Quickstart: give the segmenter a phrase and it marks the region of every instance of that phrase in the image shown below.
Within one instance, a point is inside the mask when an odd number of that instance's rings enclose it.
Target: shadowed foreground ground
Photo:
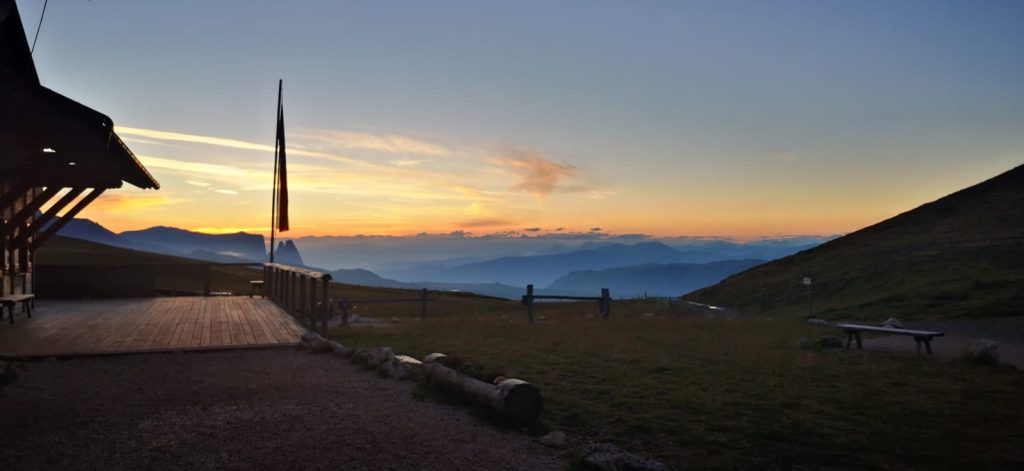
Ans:
[[[0,389],[0,434],[3,438],[0,469],[516,469],[562,469],[562,460],[523,434],[505,432],[477,421],[458,408],[415,400],[410,392],[414,384],[379,378],[331,355],[316,355],[288,349],[207,353],[136,355],[26,364],[17,381]]]

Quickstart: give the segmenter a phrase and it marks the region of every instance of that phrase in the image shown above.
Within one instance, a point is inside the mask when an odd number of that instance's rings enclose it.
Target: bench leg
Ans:
[[[862,345],[862,341],[861,337],[860,332],[856,332],[855,335],[857,346],[859,350],[863,349]]]
[[[28,318],[32,318],[33,300],[24,303],[24,308]]]
[[[846,350],[849,350],[850,348],[853,337],[853,333],[851,332],[847,332]]]
[[[4,307],[8,310],[9,324],[13,324],[14,322],[14,305],[12,304],[10,305],[5,305]],[[2,319],[2,309],[0,309],[0,319]]]

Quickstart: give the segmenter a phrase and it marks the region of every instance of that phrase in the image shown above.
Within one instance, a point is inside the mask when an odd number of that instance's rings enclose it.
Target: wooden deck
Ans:
[[[245,297],[160,297],[152,298],[60,301],[52,300],[39,300],[30,320],[17,308],[14,325],[9,325],[6,317],[0,325],[0,356],[13,357],[57,356],[265,347],[296,345],[303,330],[291,317],[270,301]]]

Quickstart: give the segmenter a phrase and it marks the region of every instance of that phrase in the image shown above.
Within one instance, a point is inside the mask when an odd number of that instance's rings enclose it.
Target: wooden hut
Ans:
[[[159,185],[114,131],[113,123],[109,117],[41,85],[35,67],[15,0],[0,0],[0,217],[0,237],[3,259],[0,274],[0,296],[33,292],[33,252],[107,189],[120,188],[124,182],[145,189],[158,189]]]

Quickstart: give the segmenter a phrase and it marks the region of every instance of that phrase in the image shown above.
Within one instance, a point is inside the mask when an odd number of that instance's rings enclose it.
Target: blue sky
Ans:
[[[165,223],[203,230],[265,229],[270,194],[258,182],[272,162],[267,152],[148,131],[159,131],[272,145],[276,79],[284,78],[289,142],[311,154],[294,156],[299,167],[294,200],[296,234],[413,233],[425,230],[505,230],[520,227],[603,227],[617,232],[741,236],[847,232],[969,185],[1024,162],[1024,32],[1024,2],[981,2],[145,2],[59,0],[50,3],[35,57],[43,84],[107,113],[165,186],[158,196],[127,190],[90,210],[92,216],[123,230]],[[33,36],[42,1],[18,1],[28,34]]]

